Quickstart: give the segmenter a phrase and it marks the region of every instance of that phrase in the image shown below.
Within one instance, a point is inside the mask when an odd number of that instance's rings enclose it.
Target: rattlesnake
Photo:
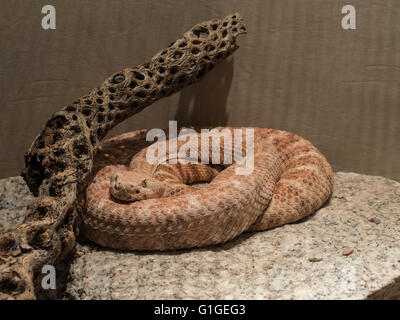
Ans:
[[[142,250],[163,250],[189,248],[223,243],[247,231],[260,231],[297,221],[315,212],[331,196],[333,185],[333,171],[326,159],[310,142],[297,135],[284,131],[270,129],[254,128],[254,170],[248,175],[237,175],[234,170],[240,165],[234,163],[221,172],[221,168],[188,164],[184,165],[150,164],[146,161],[146,148],[139,151],[133,158],[129,167],[121,165],[112,165],[102,168],[96,175],[87,189],[87,211],[82,217],[81,229],[86,237],[103,246],[121,249]],[[182,183],[209,180],[214,178],[206,188],[198,190],[186,187]],[[134,132],[113,139],[114,142],[119,142],[138,133]],[[155,179],[165,179],[171,188],[165,188],[161,182]],[[135,193],[138,197],[135,202],[126,202],[120,200],[134,200]],[[233,132],[234,128],[224,128]]]

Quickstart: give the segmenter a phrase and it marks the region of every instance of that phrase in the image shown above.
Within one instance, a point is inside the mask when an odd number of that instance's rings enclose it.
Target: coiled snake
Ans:
[[[106,166],[97,173],[87,190],[87,212],[82,218],[82,230],[86,237],[103,246],[120,249],[141,250],[165,250],[197,247],[223,243],[247,231],[260,231],[297,221],[313,213],[322,206],[332,193],[333,183],[333,171],[326,159],[309,141],[289,132],[271,129],[254,128],[254,170],[248,175],[238,175],[235,170],[242,165],[234,162],[221,171],[222,167],[199,164],[175,164],[161,163],[151,164],[146,160],[147,148],[141,150],[133,158],[128,167],[120,165]],[[198,190],[186,184],[195,182],[213,180],[205,187]],[[202,156],[200,147],[202,142],[198,137],[198,158]],[[225,157],[224,148],[220,147],[220,161]],[[210,159],[217,150],[209,147]],[[232,147],[232,154],[239,151]],[[240,148],[245,149],[245,140]],[[233,132],[234,128],[224,128]],[[169,154],[170,158],[176,156]]]

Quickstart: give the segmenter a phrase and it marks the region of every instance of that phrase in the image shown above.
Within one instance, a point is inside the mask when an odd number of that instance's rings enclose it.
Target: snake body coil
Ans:
[[[264,230],[299,220],[315,212],[330,196],[333,186],[333,172],[325,157],[308,141],[294,134],[279,130],[254,128],[254,170],[248,175],[237,175],[234,170],[239,165],[234,163],[221,172],[213,174],[203,168],[201,172],[209,176],[216,176],[207,187],[199,190],[184,190],[176,195],[158,198],[145,198],[141,201],[125,202],[110,194],[110,182],[114,181],[116,175],[122,177],[132,175],[131,179],[138,177],[139,181],[147,181],[145,176],[150,177],[152,173],[161,176],[172,185],[185,176],[189,182],[193,176],[199,176],[199,167],[188,165],[179,167],[174,174],[173,167],[167,165],[164,171],[154,171],[154,166],[147,163],[145,149],[139,151],[133,159],[130,166],[116,165],[107,166],[99,171],[87,190],[87,211],[82,218],[82,229],[86,237],[103,246],[121,249],[140,250],[163,250],[178,249],[211,245],[225,242],[247,231]],[[138,135],[138,131],[112,139],[122,146],[125,139]],[[118,197],[117,185],[111,183],[111,188]],[[233,131],[235,128],[224,128]],[[143,191],[148,187],[146,182]]]

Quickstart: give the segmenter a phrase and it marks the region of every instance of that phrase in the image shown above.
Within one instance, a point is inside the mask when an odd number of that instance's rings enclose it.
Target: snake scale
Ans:
[[[237,175],[234,171],[238,163],[218,168],[202,164],[170,164],[166,163],[150,164],[146,160],[146,151],[148,147],[137,152],[128,166],[120,165],[112,165],[102,168],[96,175],[87,190],[87,212],[82,218],[82,230],[86,237],[103,246],[120,249],[139,250],[168,250],[207,246],[226,242],[246,231],[261,231],[297,221],[313,213],[322,206],[332,193],[333,185],[333,171],[327,160],[310,142],[299,136],[285,131],[270,129],[254,128],[254,169],[249,175]],[[201,189],[195,189],[185,184],[212,180],[209,184]],[[126,134],[113,139],[117,141],[126,138]],[[225,154],[220,150],[221,160]],[[133,137],[139,132],[132,132]],[[219,129],[235,129],[228,127]]]

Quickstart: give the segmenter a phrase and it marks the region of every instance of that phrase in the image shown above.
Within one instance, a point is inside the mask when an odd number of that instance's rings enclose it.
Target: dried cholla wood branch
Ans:
[[[26,166],[22,174],[29,188],[38,198],[28,207],[24,222],[15,229],[0,235],[0,299],[31,299],[36,297],[34,280],[44,264],[55,264],[63,259],[74,248],[76,221],[84,206],[84,191],[94,171],[93,159],[100,142],[110,129],[129,117],[139,112],[157,100],[167,96],[197,81],[216,64],[233,53],[238,48],[235,37],[246,32],[242,17],[237,13],[220,20],[213,20],[201,23],[195,26],[167,48],[159,52],[147,63],[132,68],[128,68],[110,77],[101,85],[90,93],[54,114],[37,137],[25,157]]]

